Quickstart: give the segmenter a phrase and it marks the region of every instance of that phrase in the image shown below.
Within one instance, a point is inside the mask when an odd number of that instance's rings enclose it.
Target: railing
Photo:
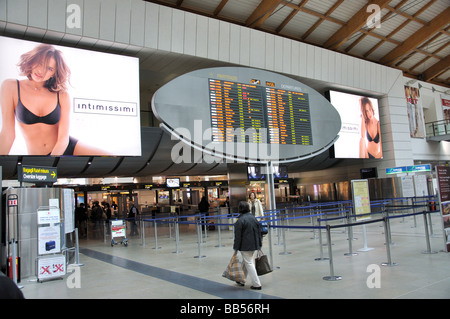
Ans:
[[[450,134],[450,120],[438,120],[440,121],[429,122],[425,124],[426,128],[426,132],[427,138],[449,136]]]

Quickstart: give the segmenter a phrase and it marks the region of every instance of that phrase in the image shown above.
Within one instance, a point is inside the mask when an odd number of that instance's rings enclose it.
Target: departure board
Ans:
[[[247,142],[300,145],[312,145],[312,136],[308,93],[298,92],[257,85],[240,83],[213,79],[209,79],[209,92],[212,130],[212,140],[216,142]],[[238,136],[236,141],[236,134],[240,131],[253,132],[247,141],[244,135]],[[259,134],[261,128],[268,129],[268,134]],[[256,129],[253,131],[247,131],[247,129]]]
[[[308,95],[307,93],[297,92],[266,87],[266,93],[267,113],[269,133],[270,143],[304,145],[312,145],[312,138],[310,114]]]
[[[255,85],[210,79],[209,80],[212,133],[212,141],[221,142],[245,142],[260,143],[262,142],[259,129],[264,127],[264,106],[262,93],[259,87]],[[245,133],[252,133],[246,138]]]

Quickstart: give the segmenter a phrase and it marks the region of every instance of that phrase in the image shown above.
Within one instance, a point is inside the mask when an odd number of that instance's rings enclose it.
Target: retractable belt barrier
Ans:
[[[344,254],[353,256],[358,254],[353,253],[351,243],[353,239],[350,231],[352,227],[383,222],[386,243],[387,261],[381,264],[385,266],[396,266],[397,263],[392,262],[390,247],[391,243],[390,220],[412,216],[423,215],[424,221],[426,245],[427,249],[421,253],[431,254],[437,252],[431,251],[430,242],[429,224],[427,218],[433,213],[439,213],[439,210],[427,210],[416,212],[414,210],[430,207],[430,203],[436,200],[434,196],[412,198],[413,205],[403,205],[393,204],[393,202],[408,200],[408,198],[385,199],[371,202],[371,207],[381,210],[358,216],[351,213],[353,210],[352,201],[346,201],[310,204],[302,206],[288,207],[265,211],[263,217],[256,217],[260,220],[265,222],[268,227],[269,253],[271,262],[273,266],[272,231],[278,229],[278,242],[282,237],[284,249],[279,255],[288,255],[286,248],[285,230],[294,229],[301,229],[312,230],[316,240],[316,231],[319,231],[319,237],[320,257],[314,260],[329,260],[330,268],[330,275],[322,278],[328,281],[335,281],[343,278],[334,274],[334,269],[332,253],[331,229],[347,228],[349,232],[349,253]],[[207,236],[207,226],[211,225],[210,220],[215,220],[214,224],[218,231],[218,244],[214,247],[223,247],[221,243],[221,226],[234,226],[234,223],[215,222],[218,220],[238,218],[239,214],[216,214],[218,212],[208,212],[215,214],[210,216],[200,213],[185,215],[176,214],[158,218],[144,218],[140,216],[133,218],[124,218],[124,220],[131,221],[149,222],[154,224],[155,249],[161,249],[158,245],[157,224],[169,224],[171,236],[171,225],[174,225],[176,248],[175,253],[180,253],[179,246],[179,224],[195,225],[197,233],[198,254],[193,258],[205,258],[201,251],[202,244]],[[286,222],[310,217],[312,225],[287,225]],[[366,217],[367,215],[374,216],[379,215],[383,216],[375,219],[366,219],[355,222],[350,222],[357,217]],[[144,224],[141,224],[141,235],[142,245],[145,246]],[[323,257],[322,246],[328,245],[328,258]],[[322,245],[322,230],[326,230],[327,244]],[[329,222],[343,220],[343,224],[330,225]],[[413,210],[413,213],[401,213],[407,210]],[[316,217],[318,225],[313,224]],[[191,221],[182,219],[195,218]],[[322,225],[323,221],[327,225]],[[205,232],[202,231],[203,225]]]

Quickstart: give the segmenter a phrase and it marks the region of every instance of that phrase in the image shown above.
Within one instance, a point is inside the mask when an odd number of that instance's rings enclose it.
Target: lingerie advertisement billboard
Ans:
[[[419,88],[408,86],[404,87],[405,92],[405,96],[407,103],[408,121],[409,119],[410,136],[414,138],[425,138],[425,128],[423,111],[422,100],[420,97],[420,92]]]
[[[137,58],[27,41],[4,37],[0,37],[0,81],[1,87],[0,112],[0,155],[77,156],[141,156],[140,112],[139,97],[139,62]]]
[[[342,123],[341,129],[339,133],[339,138],[334,145],[334,158],[383,158],[380,125],[380,118],[378,104],[378,100],[374,98],[329,90],[328,94],[331,103],[336,109],[341,117]]]

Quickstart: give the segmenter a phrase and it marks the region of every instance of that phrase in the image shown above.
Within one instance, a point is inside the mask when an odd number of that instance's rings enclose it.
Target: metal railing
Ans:
[[[436,137],[441,136],[450,135],[450,120],[438,120],[440,121],[429,122],[425,124],[426,128],[426,134],[427,138],[432,137]]]

